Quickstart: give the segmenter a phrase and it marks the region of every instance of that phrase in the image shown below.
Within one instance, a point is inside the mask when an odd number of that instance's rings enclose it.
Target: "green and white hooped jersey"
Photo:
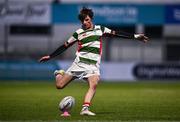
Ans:
[[[102,41],[101,37],[104,35],[102,34],[111,33],[111,30],[106,27],[101,26],[96,24],[92,30],[84,30],[81,28],[76,31],[73,35],[73,36],[70,37],[67,42],[70,43],[74,43],[72,42],[78,41],[78,49],[76,53],[76,57],[75,61],[80,62],[81,62],[89,64],[94,64],[99,65],[101,60],[102,50]]]

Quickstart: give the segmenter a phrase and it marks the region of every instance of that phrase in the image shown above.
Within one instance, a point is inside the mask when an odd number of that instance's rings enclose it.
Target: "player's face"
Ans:
[[[92,20],[89,16],[86,16],[84,20],[82,22],[83,27],[86,29],[92,29],[93,25]]]

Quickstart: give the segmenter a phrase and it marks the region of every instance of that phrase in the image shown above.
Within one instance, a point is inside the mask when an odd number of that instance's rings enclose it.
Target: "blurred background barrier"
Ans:
[[[180,64],[178,63],[160,63],[162,64],[156,63],[134,63],[136,62],[130,63],[126,63],[118,62],[114,63],[110,62],[102,62],[101,68],[100,73],[101,71],[101,80],[104,81],[112,81],[117,82],[122,81],[131,82],[143,80],[160,80],[164,81],[171,80],[176,80],[176,81],[180,80]],[[1,61],[0,64],[0,81],[7,80],[13,80],[17,81],[22,80],[28,80],[26,81],[33,80],[54,80],[54,76],[53,74],[55,69],[65,69],[65,70],[71,65],[72,61],[63,61],[44,63],[38,63],[37,61],[33,61],[27,60],[29,61],[5,61],[7,62]]]
[[[146,44],[132,40],[113,38],[103,38],[103,50],[102,61],[104,62],[101,67],[102,79],[113,80],[127,80],[132,81],[139,78],[139,75],[137,76],[132,75],[132,69],[127,72],[121,71],[122,67],[126,67],[129,69],[135,64],[155,64],[159,65],[170,64],[178,64],[180,60],[180,1],[176,0],[172,1],[166,0],[116,0],[111,1],[107,0],[90,1],[84,0],[79,0],[75,1],[71,0],[15,0],[0,0],[0,46],[1,78],[10,79],[15,78],[3,71],[12,71],[12,67],[9,70],[7,66],[16,65],[22,68],[25,62],[28,66],[37,64],[37,68],[41,69],[41,65],[54,65],[54,63],[36,64],[28,64],[33,60],[37,60],[42,56],[52,52],[72,35],[74,31],[80,27],[80,23],[77,18],[79,10],[84,6],[86,6],[93,9],[95,16],[94,23],[103,25],[115,30],[122,30],[131,33],[144,33],[150,38],[150,42]],[[67,62],[72,62],[75,57],[76,45],[74,45],[61,55],[56,57],[54,61]],[[22,75],[20,79],[26,79],[27,75],[21,73],[18,76]],[[51,72],[49,75],[53,72],[51,68],[47,68],[47,72]],[[117,71],[113,71],[114,67],[119,67]],[[46,76],[48,75],[44,72],[39,73]],[[177,69],[173,71],[177,74],[179,74]],[[179,77],[174,77],[174,79],[179,79]],[[46,79],[50,79],[54,76],[49,77]],[[15,62],[11,62],[11,60],[15,60]],[[178,68],[178,65],[173,66]],[[62,69],[68,69],[66,67]]]
[[[160,80],[165,81],[172,80],[176,80],[176,81],[180,80],[180,64],[178,63],[173,62],[165,63],[147,63],[129,62],[102,62],[100,70],[101,76],[101,80],[106,81],[112,81],[116,82],[123,81],[131,82],[143,80]],[[63,69],[67,69],[70,66],[72,62],[70,61],[59,61],[57,65]]]

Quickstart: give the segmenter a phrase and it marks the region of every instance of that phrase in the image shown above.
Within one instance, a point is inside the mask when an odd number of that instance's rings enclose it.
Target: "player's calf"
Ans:
[[[73,76],[69,75],[64,72],[64,70],[58,70],[54,72],[54,74],[56,77],[56,88],[58,89],[62,89],[71,81]]]

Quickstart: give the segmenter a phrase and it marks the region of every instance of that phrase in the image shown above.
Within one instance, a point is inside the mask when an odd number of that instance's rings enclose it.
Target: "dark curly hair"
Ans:
[[[92,10],[93,9],[91,9],[84,7],[83,7],[80,12],[78,16],[78,18],[82,23],[84,20],[88,15],[92,20],[94,15],[94,14]]]

